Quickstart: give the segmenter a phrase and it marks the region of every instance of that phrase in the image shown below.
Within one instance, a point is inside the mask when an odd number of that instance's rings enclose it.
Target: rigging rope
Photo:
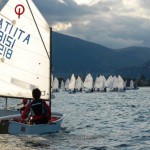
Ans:
[[[31,8],[28,2],[28,0],[26,0],[27,3],[32,16],[36,26],[41,39],[46,52],[49,59],[50,59],[50,56],[49,55],[46,47],[43,39],[39,29],[37,23],[31,10]]]

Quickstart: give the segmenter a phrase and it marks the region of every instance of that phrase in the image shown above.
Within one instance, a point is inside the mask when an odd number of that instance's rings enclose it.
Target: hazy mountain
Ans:
[[[78,38],[73,37],[55,32],[53,32],[52,47],[52,52],[53,72],[58,76],[64,77],[69,75],[69,77],[71,73],[75,73],[77,74],[84,75],[90,72],[91,73],[96,76],[96,75],[103,74],[108,74],[117,73],[116,70],[123,68],[128,68],[138,66],[140,66],[150,60],[150,48],[138,47],[132,47],[121,49],[116,49],[116,50],[108,48],[98,44],[82,40]]]
[[[149,56],[150,52],[150,48],[145,47],[141,47],[131,46],[133,47],[129,47],[117,50],[119,52],[123,55],[128,58],[128,57],[132,57],[135,61],[140,62],[142,65],[145,61],[146,62],[150,60],[150,54]]]
[[[116,70],[115,73],[116,74],[120,74],[127,77],[139,77],[143,75],[147,78],[150,79],[150,61],[147,62],[139,66],[129,67],[124,67]]]

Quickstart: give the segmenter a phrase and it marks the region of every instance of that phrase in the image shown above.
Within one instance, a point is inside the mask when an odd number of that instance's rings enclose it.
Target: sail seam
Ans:
[[[9,64],[7,64],[8,66],[18,69],[16,70],[21,70],[25,72],[32,73],[30,74],[36,75],[40,77],[46,78],[46,79],[50,77],[42,76],[42,75],[31,72],[20,68]],[[6,64],[6,63],[5,62],[5,64]]]

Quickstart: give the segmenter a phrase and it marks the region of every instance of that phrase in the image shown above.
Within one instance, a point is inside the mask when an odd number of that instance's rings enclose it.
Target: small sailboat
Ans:
[[[121,92],[125,92],[125,83],[122,77],[119,75],[118,78],[118,91]]]
[[[69,89],[69,84],[70,80],[68,78],[65,82],[65,91],[68,91]]]
[[[83,83],[79,75],[75,82],[75,88],[76,92],[81,92],[83,88]]]
[[[60,89],[63,90],[64,90],[65,86],[63,79],[61,82]]]
[[[105,90],[109,91],[113,91],[113,86],[114,78],[111,76],[113,75],[109,76],[107,80],[106,81],[105,86],[107,89]]]
[[[126,87],[126,90],[138,90],[139,89],[136,84],[135,84],[133,80],[130,80],[130,84],[129,87]]]
[[[57,78],[58,77],[55,77],[53,83],[53,92],[59,92],[59,82]]]
[[[42,93],[41,99],[45,100],[49,100],[49,104],[51,108],[51,51],[50,53],[52,31],[45,19],[35,5],[32,0],[5,0],[0,2],[0,64],[0,97],[9,98],[15,98],[20,99],[25,98],[32,99],[32,90],[35,88],[39,88]],[[4,125],[7,132],[11,134],[41,134],[59,132],[65,114],[59,113],[51,113],[51,118],[50,123],[46,124],[41,124],[37,125],[35,124],[21,123],[20,120],[21,119],[20,114],[16,111],[10,111],[6,109],[4,110],[0,110],[0,128]]]
[[[100,75],[101,76],[97,77],[96,78],[94,86],[94,89],[95,91],[104,92],[105,84],[106,80],[105,77]]]
[[[73,75],[72,73],[71,78],[69,82],[69,93],[72,94],[70,93],[75,93],[75,82],[76,80],[74,74]]]
[[[117,92],[118,90],[118,84],[119,82],[118,77],[114,76],[113,78],[112,89],[113,92]]]
[[[93,92],[93,78],[91,74],[90,73],[85,77],[84,84],[84,92],[89,93],[89,92]]]
[[[99,87],[100,83],[99,77],[96,77],[94,85],[94,91],[99,91]]]
[[[106,92],[105,89],[106,78],[105,77],[100,75],[99,77],[100,79],[100,87],[99,87],[101,92]]]

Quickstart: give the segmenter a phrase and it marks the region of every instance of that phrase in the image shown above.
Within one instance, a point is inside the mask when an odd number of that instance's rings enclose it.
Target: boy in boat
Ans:
[[[51,113],[50,108],[45,101],[44,101],[40,99],[41,95],[41,91],[38,88],[34,89],[33,88],[32,95],[34,100],[27,105],[23,112],[21,116],[22,120],[23,123],[28,116],[30,112],[30,118],[33,118],[29,121],[32,121],[32,123],[39,124],[44,124],[48,123],[51,117]]]

